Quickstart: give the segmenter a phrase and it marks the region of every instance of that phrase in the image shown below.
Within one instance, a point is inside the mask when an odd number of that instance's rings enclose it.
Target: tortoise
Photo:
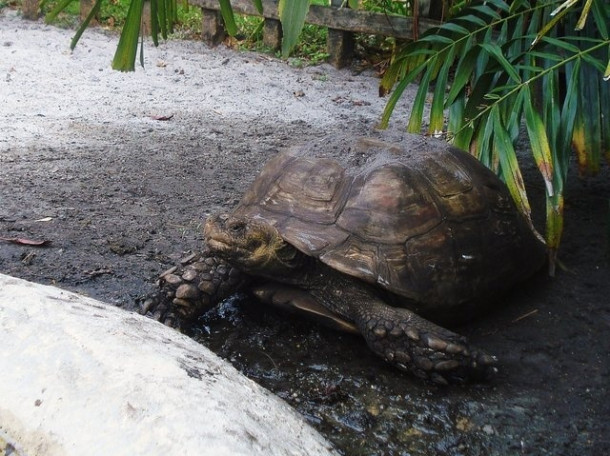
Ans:
[[[532,275],[544,262],[545,248],[524,216],[518,211],[503,181],[469,154],[440,140],[405,134],[398,143],[365,137],[336,150],[321,142],[290,149],[270,159],[232,213],[209,216],[204,227],[205,250],[161,275],[161,290],[145,301],[141,311],[171,322],[192,320],[238,289],[246,289],[263,302],[306,314],[336,329],[361,334],[372,351],[396,367],[437,383],[457,382],[487,378],[497,371],[495,358],[469,345],[465,338],[439,325],[455,325],[469,320],[500,302],[497,297],[510,287]]]

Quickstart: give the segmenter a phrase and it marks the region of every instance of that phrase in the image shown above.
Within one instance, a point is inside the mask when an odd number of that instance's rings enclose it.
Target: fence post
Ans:
[[[209,45],[216,45],[222,42],[226,36],[223,19],[219,10],[215,10],[202,8],[202,37],[204,42]]]
[[[328,28],[327,45],[327,51],[329,54],[329,63],[337,68],[341,68],[349,65],[352,59],[354,48],[354,36],[352,32],[347,32],[336,29]],[[331,7],[339,7],[344,3],[343,0],[331,0]]]
[[[25,19],[32,20],[37,20],[39,13],[39,0],[22,0],[22,15]]]
[[[280,48],[283,35],[283,33],[280,21],[278,20],[268,18],[264,18],[263,39],[264,45],[276,50]]]

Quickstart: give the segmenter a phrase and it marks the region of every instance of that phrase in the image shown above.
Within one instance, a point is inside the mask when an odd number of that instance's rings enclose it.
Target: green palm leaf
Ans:
[[[131,0],[130,5],[126,19],[112,64],[113,68],[122,71],[133,71],[135,67],[135,60],[137,53],[144,0]],[[286,58],[297,42],[304,25],[305,20],[311,0],[279,0],[278,8],[283,31],[282,48],[282,53]],[[177,0],[149,0],[151,7],[151,34],[154,44],[158,46],[158,38],[159,32],[165,40],[173,30],[173,26],[177,19]],[[227,32],[231,35],[237,35],[237,28],[230,0],[218,0],[221,14]],[[96,0],[93,10],[79,28],[71,44],[72,48],[76,45],[85,29],[97,12],[103,0]],[[47,16],[47,20],[52,20],[74,0],[60,0],[56,7]],[[263,0],[251,0],[260,14],[263,12]],[[143,66],[143,50],[141,46],[140,61]],[[47,0],[42,0],[41,5]]]
[[[280,0],[278,6],[278,10],[282,27],[283,34],[282,43],[282,55],[287,58],[292,49],[296,44],[305,22],[305,18],[309,9],[310,4],[310,0]]]
[[[237,27],[230,2],[230,0],[219,0],[221,14],[227,31],[232,36],[236,35],[237,31]]]
[[[540,116],[533,106],[532,97],[529,86],[524,86],[525,93],[524,102],[526,125],[534,158],[538,168],[543,178],[548,196],[553,196],[555,192],[553,185],[553,162],[550,143],[549,142],[545,126]]]
[[[73,50],[81,37],[85,30],[94,18],[96,17],[100,10],[101,6],[103,0],[96,0],[91,10],[83,22],[78,28],[76,33],[71,42],[70,49]]]
[[[421,131],[428,88],[436,83],[430,112],[430,133],[436,134],[444,128],[455,145],[470,151],[489,167],[501,175],[522,212],[529,217],[529,204],[515,148],[523,122],[526,127],[532,155],[545,183],[547,198],[547,223],[545,237],[549,248],[552,272],[563,228],[563,197],[571,151],[576,150],[581,172],[596,173],[603,155],[610,157],[610,85],[603,78],[610,79],[610,41],[608,37],[610,3],[603,0],[571,0],[558,9],[556,1],[489,0],[473,3],[448,23],[423,35],[421,39],[406,46],[395,59],[382,83],[387,90],[398,79],[397,88],[388,101],[381,125],[386,125],[402,93],[417,73],[421,80],[407,128],[411,131]],[[444,125],[441,120],[443,115],[449,116]],[[453,80],[447,79],[453,70]]]
[[[143,4],[144,0],[132,0],[127,14],[125,26],[123,28],[112,64],[112,68],[121,71],[133,71],[135,67],[135,61],[138,43]]]

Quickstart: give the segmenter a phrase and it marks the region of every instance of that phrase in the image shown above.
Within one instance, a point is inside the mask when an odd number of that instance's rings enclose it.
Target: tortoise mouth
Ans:
[[[290,251],[288,257],[293,257],[292,248],[287,245],[274,227],[254,220],[249,220],[243,217],[220,215],[211,217],[207,220],[204,229],[204,240],[212,254],[216,255],[233,264],[249,270],[267,268],[271,265],[281,265],[285,268],[287,264],[284,251]]]
[[[208,219],[204,226],[204,235],[205,241],[209,248],[214,251],[221,252],[226,251],[229,247],[229,241],[225,233],[223,233],[220,216],[216,216]]]
[[[217,238],[209,237],[207,237],[206,241],[207,245],[212,251],[219,252],[223,252],[228,250],[229,246],[226,242]]]

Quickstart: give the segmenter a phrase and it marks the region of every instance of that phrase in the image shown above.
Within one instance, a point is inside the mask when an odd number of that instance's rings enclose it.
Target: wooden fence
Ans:
[[[433,27],[438,26],[440,22],[430,19],[420,18],[416,21],[412,18],[360,10],[353,10],[342,6],[345,2],[341,0],[330,0],[331,6],[311,5],[306,19],[306,23],[328,27],[327,50],[329,57],[329,63],[339,68],[351,63],[354,45],[354,33],[361,33],[395,37],[399,39],[410,39]],[[261,15],[250,0],[230,0],[235,13],[239,14],[265,17],[263,36],[263,40],[266,45],[277,50],[281,45],[282,32],[279,17],[277,0],[262,0],[263,14]],[[188,0],[190,4],[200,7],[203,15],[202,24],[203,39],[207,44],[215,45],[222,41],[226,35],[218,0]],[[38,17],[38,0],[23,0],[22,5],[24,18],[34,19]],[[94,4],[93,0],[80,0],[82,19],[86,16]]]
[[[311,5],[305,23],[328,27],[327,50],[329,54],[329,62],[336,67],[343,67],[351,61],[354,43],[353,37],[355,33],[361,33],[395,37],[401,39],[411,39],[415,36],[431,28],[439,25],[438,21],[421,18],[416,22],[412,18],[360,10],[354,10],[341,6],[345,2],[341,0],[331,0],[331,6]],[[235,13],[246,15],[261,16],[265,18],[263,34],[263,40],[266,45],[275,49],[280,48],[282,35],[278,12],[277,1],[273,0],[263,0],[263,14],[261,15],[250,0],[231,0],[231,4]],[[201,7],[203,15],[203,40],[209,44],[216,44],[222,41],[226,35],[217,0],[189,0],[190,4]]]

